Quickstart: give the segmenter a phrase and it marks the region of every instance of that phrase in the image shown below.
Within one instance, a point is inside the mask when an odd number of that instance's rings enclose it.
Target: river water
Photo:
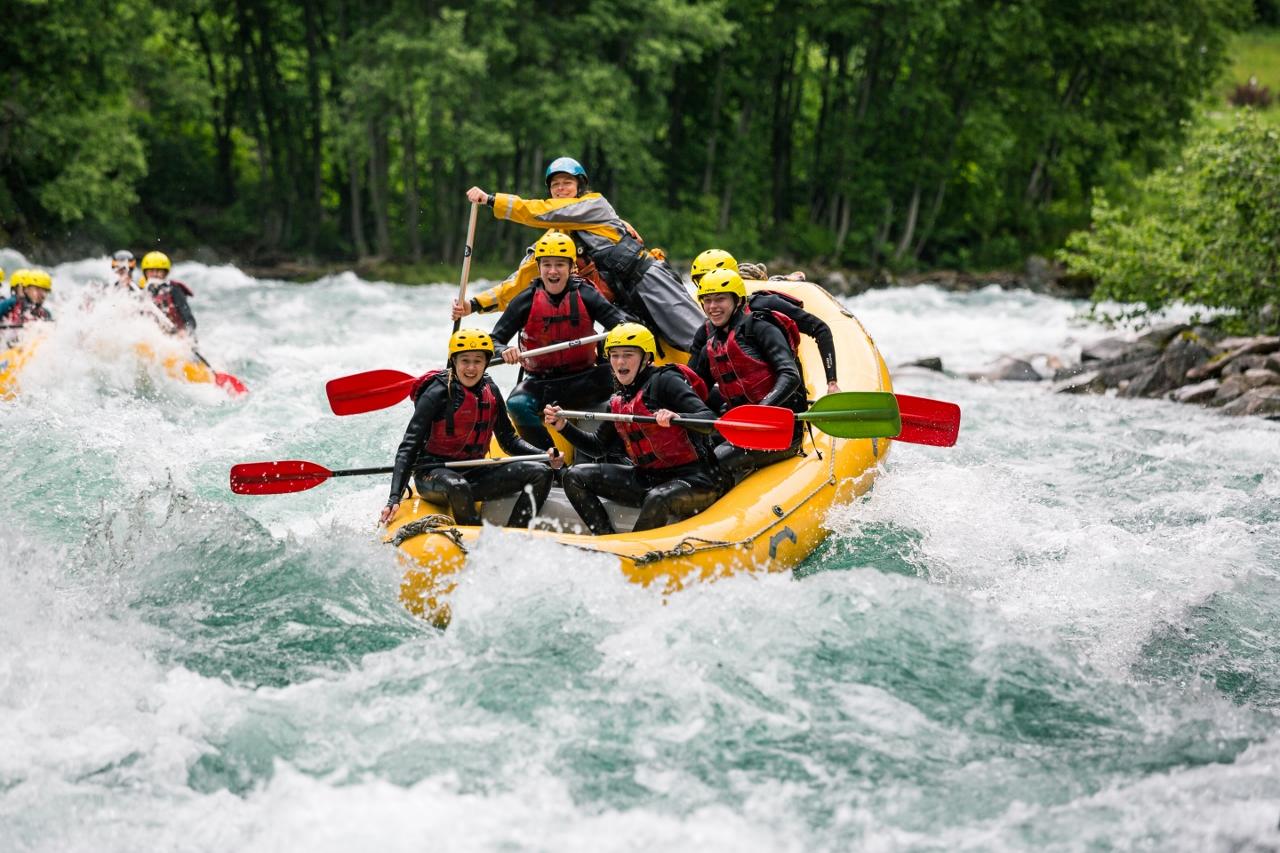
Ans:
[[[57,328],[24,374],[24,394],[0,405],[0,485],[8,499],[0,534],[0,850],[405,850],[1274,850],[1280,847],[1280,585],[1280,425],[1156,401],[1050,395],[1037,383],[985,383],[913,369],[895,370],[897,390],[959,402],[965,422],[956,448],[897,445],[870,495],[831,514],[832,538],[797,574],[739,577],[663,598],[627,583],[601,560],[495,530],[483,539],[442,634],[400,609],[395,554],[374,536],[387,478],[347,478],[293,496],[237,497],[226,486],[232,463],[302,457],[336,468],[391,464],[408,406],[346,419],[327,414],[325,380],[374,367],[421,370],[442,360],[452,285],[407,287],[342,275],[306,285],[254,280],[235,268],[179,264],[174,272],[194,288],[202,353],[253,389],[241,402],[212,387],[177,384],[138,362],[130,344],[159,334],[112,298],[81,307],[87,281],[104,273],[106,259],[87,259],[55,270]],[[893,365],[936,354],[950,371],[975,370],[1003,353],[1068,359],[1107,330],[1076,320],[1082,305],[1021,292],[950,293],[923,286],[846,299]]]

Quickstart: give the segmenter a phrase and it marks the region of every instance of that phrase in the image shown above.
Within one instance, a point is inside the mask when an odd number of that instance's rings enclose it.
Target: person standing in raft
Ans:
[[[546,170],[546,181],[551,199],[527,200],[510,193],[491,194],[475,186],[468,190],[467,198],[474,203],[492,206],[495,217],[537,228],[553,228],[569,233],[581,251],[581,257],[598,268],[619,306],[647,323],[674,350],[682,350],[703,320],[679,275],[661,258],[648,251],[629,224],[622,220],[602,194],[589,191],[587,173],[579,162],[563,156],[553,161]],[[484,312],[507,305],[515,294],[527,288],[537,273],[531,258],[527,257],[515,274],[499,285],[477,296],[470,304],[453,306],[455,319],[470,312],[473,306]]]
[[[632,319],[607,301],[592,287],[572,273],[578,249],[566,234],[550,229],[533,247],[539,275],[528,289],[514,297],[491,332],[502,358],[508,364],[523,364],[527,376],[511,393],[506,405],[518,432],[525,440],[542,449],[548,449],[554,444],[542,424],[542,410],[549,401],[574,409],[590,409],[606,401],[612,393],[612,379],[608,364],[600,360],[595,342],[544,355],[523,359],[521,352],[593,335],[595,322],[607,330]],[[519,347],[501,346],[519,331]]]
[[[168,256],[158,251],[152,251],[144,255],[141,264],[143,279],[138,283],[145,291],[168,324],[165,332],[195,338],[196,321],[188,300],[195,295],[186,284],[170,278],[171,262]]]
[[[746,300],[744,312],[772,311],[781,326],[786,327],[788,318],[798,332],[815,340],[821,358],[827,383],[827,393],[839,393],[835,353],[834,337],[830,328],[823,320],[804,309],[801,301],[787,294],[764,290],[751,294]],[[696,288],[704,275],[717,269],[725,269],[740,273],[739,264],[731,254],[721,249],[709,249],[699,254],[691,265],[691,279]],[[691,367],[695,367],[694,360],[704,351],[708,330],[705,323],[697,332],[689,349],[691,356]]]
[[[487,455],[494,434],[503,450],[510,455],[529,455],[544,452],[518,437],[510,422],[501,392],[485,371],[495,350],[490,334],[464,328],[452,334],[448,347],[448,369],[423,375],[410,394],[416,406],[396,455],[390,497],[378,520],[384,525],[395,516],[411,475],[419,495],[425,500],[448,505],[457,525],[479,525],[482,521],[475,502],[520,494],[505,526],[526,527],[549,493],[553,475],[551,468],[541,462],[527,461],[466,469],[450,469],[439,466],[444,462],[481,459]],[[547,453],[554,465],[561,461],[554,448]]]
[[[9,347],[17,340],[16,331],[28,323],[54,320],[52,314],[44,305],[45,300],[52,290],[52,279],[48,272],[23,268],[15,271],[10,280],[11,296],[0,303],[0,325],[15,333],[6,336]]]
[[[604,344],[618,389],[609,402],[612,413],[655,416],[657,424],[604,422],[597,433],[586,433],[560,416],[560,406],[548,405],[544,410],[544,420],[576,447],[598,456],[625,454],[633,464],[598,463],[576,464],[564,470],[561,481],[567,498],[594,535],[616,532],[600,497],[640,509],[634,528],[638,531],[656,528],[695,515],[710,506],[722,494],[710,458],[705,432],[712,428],[673,423],[676,414],[709,419],[715,417],[686,377],[684,366],[655,367],[656,345],[654,335],[643,325],[628,322],[612,329]]]
[[[746,404],[783,406],[801,413],[808,408],[799,365],[794,354],[794,344],[775,323],[765,319],[765,312],[746,311],[746,287],[739,274],[728,269],[718,269],[701,276],[697,293],[708,320],[703,348],[691,356],[690,368],[718,393],[724,409]],[[734,484],[754,470],[799,454],[804,424],[797,419],[791,447],[777,451],[745,450],[724,441],[714,449],[719,472]]]

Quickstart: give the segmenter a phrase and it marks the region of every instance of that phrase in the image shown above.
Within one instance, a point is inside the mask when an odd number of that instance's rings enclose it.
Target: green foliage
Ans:
[[[1132,182],[1177,149],[1185,122],[1222,73],[1229,27],[1253,14],[1248,0],[802,0],[562,0],[552,5],[503,0],[169,0],[12,1],[0,38],[0,233],[28,248],[76,223],[84,233],[126,235],[175,248],[208,242],[259,259],[295,254],[389,262],[457,259],[468,186],[542,196],[542,170],[552,157],[569,153],[586,163],[592,182],[649,241],[685,258],[714,243],[753,257],[796,256],[858,266],[997,265],[1053,245],[1086,222],[1094,189],[1121,200]],[[528,229],[488,222],[477,237],[477,258],[513,261],[530,241]]]
[[[1280,328],[1277,307],[1280,303],[1280,132],[1262,123],[1252,111],[1241,111],[1230,126],[1202,125],[1192,137],[1177,164],[1154,173],[1140,184],[1138,198],[1130,205],[1113,207],[1101,193],[1093,206],[1093,230],[1072,235],[1061,255],[1072,273],[1090,276],[1098,283],[1094,300],[1138,303],[1137,317],[1178,302],[1225,310],[1224,324],[1237,331],[1275,331]]]

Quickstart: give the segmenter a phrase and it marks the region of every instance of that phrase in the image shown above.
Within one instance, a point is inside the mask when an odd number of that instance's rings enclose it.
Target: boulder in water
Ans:
[[[1207,403],[1214,397],[1221,384],[1217,378],[1210,378],[1195,384],[1183,386],[1174,390],[1170,396],[1175,402],[1184,403]]]
[[[1193,338],[1179,337],[1171,342],[1156,362],[1133,378],[1130,383],[1120,394],[1126,397],[1161,397],[1184,384],[1189,370],[1209,360],[1213,353]]]
[[[1222,409],[1224,414],[1235,416],[1243,416],[1254,415],[1272,418],[1280,418],[1280,385],[1265,385],[1247,391],[1226,405]]]
[[[980,372],[968,374],[970,379],[984,379],[994,381],[1039,381],[1043,378],[1033,365],[1024,360],[1006,356],[1000,359],[992,369]]]

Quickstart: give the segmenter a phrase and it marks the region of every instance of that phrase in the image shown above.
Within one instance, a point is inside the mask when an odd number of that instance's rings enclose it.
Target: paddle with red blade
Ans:
[[[217,371],[199,352],[193,349],[196,359],[213,372],[216,385],[234,395],[242,395],[248,393],[248,388],[240,379],[231,374]]]
[[[714,426],[730,442],[736,446],[751,450],[784,450],[792,444],[795,414],[789,410],[779,407],[747,404],[732,408],[721,417],[713,420],[676,415],[673,423]],[[559,414],[567,419],[641,423],[657,423],[656,417],[650,416],[560,410]]]
[[[355,374],[330,380],[326,385],[326,392],[332,411],[337,415],[350,415],[364,413],[393,406],[407,397],[417,377],[396,370],[382,369]],[[522,353],[522,357],[543,355],[602,340],[607,334],[601,333],[529,350]],[[500,356],[490,360],[490,365],[499,365],[504,363]]]
[[[902,423],[902,432],[895,438],[899,441],[945,447],[954,446],[957,441],[961,415],[960,407],[955,403],[901,394],[895,394],[899,407]]]
[[[292,493],[311,489],[334,477],[356,476],[393,473],[395,467],[358,468],[334,471],[312,462],[299,460],[280,461],[238,464],[232,467],[230,474],[230,486],[233,493],[251,495]],[[461,468],[486,466],[525,461],[548,461],[548,456],[543,454],[468,460],[444,463],[434,467]]]

